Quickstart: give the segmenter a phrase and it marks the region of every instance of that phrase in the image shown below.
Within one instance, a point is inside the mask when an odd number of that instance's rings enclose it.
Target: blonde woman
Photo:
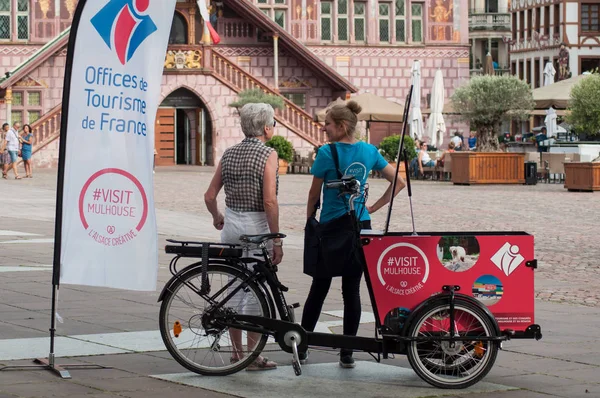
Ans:
[[[333,106],[327,114],[323,129],[329,141],[333,143],[338,154],[339,172],[343,175],[353,175],[364,187],[371,170],[380,171],[385,179],[391,183],[396,177],[396,170],[386,162],[375,146],[358,140],[356,136],[356,128],[361,107],[353,100],[344,105]],[[342,293],[344,304],[343,334],[355,336],[358,330],[361,315],[360,288],[362,269],[357,273],[355,269],[347,268],[342,276]],[[307,217],[311,217],[314,211],[315,205],[321,196],[323,184],[328,181],[338,179],[338,175],[330,146],[325,144],[319,150],[311,171],[313,179],[308,197],[307,210]],[[331,277],[317,275],[313,277],[311,288],[305,304],[301,323],[303,328],[309,331],[314,331],[332,281]],[[320,215],[320,223],[326,222],[342,216],[347,212],[347,198],[339,197],[338,191],[327,189],[323,191],[323,202]],[[372,206],[367,206],[363,203],[355,203],[355,210],[362,229],[371,229],[370,215],[389,203],[392,191],[392,183],[383,194]],[[353,368],[355,364],[352,350],[342,349],[339,364],[342,368]],[[395,195],[406,185],[400,175],[397,179]],[[299,358],[306,361],[306,352]]]

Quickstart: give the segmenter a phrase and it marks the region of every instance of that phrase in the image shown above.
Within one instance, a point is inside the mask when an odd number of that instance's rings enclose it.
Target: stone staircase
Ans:
[[[284,126],[297,135],[315,146],[320,146],[326,142],[326,135],[321,131],[322,125],[314,121],[312,116],[279,93],[258,80],[235,64],[213,50],[211,63],[212,73],[215,78],[233,90],[237,93],[247,89],[260,89],[269,94],[280,97],[284,102],[284,108],[275,110],[275,117],[278,123]]]
[[[290,101],[279,93],[258,80],[230,61],[213,51],[211,60],[212,74],[219,81],[237,93],[247,89],[260,89],[267,93],[280,97],[284,102],[284,108],[275,110],[275,117],[278,123],[282,125],[306,141],[315,146],[319,146],[326,142],[326,135],[321,131],[322,125],[314,121],[311,115]],[[59,104],[44,115],[37,121],[31,125],[34,137],[33,154],[39,154],[32,158],[36,167],[55,167],[58,162],[58,140],[60,133],[62,110],[62,104]]]

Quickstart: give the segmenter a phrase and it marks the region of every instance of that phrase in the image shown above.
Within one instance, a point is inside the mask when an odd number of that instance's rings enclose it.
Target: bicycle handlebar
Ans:
[[[325,183],[325,187],[328,189],[339,189],[341,194],[355,194],[360,192],[360,181],[356,180],[355,176],[343,176],[342,179],[336,180],[331,180]]]
[[[349,202],[350,210],[353,211],[354,209],[354,202],[357,198],[361,196],[360,187],[360,181],[356,180],[355,176],[343,176],[342,179],[336,180],[331,180],[325,183],[325,187],[328,189],[338,189],[341,196],[346,194],[350,195]]]

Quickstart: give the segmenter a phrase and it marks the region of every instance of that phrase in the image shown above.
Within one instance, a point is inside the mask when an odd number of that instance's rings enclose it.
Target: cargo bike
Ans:
[[[288,288],[279,281],[277,274],[278,267],[271,262],[268,247],[269,240],[286,236],[282,234],[242,236],[240,245],[169,240],[165,251],[174,255],[169,268],[173,275],[160,294],[160,331],[167,349],[177,362],[191,371],[204,375],[230,375],[255,363],[271,338],[284,351],[292,354],[292,366],[297,376],[302,373],[299,355],[311,347],[361,350],[372,354],[376,360],[394,355],[407,355],[410,364],[419,377],[435,387],[453,389],[467,388],[481,380],[492,368],[503,342],[512,339],[541,339],[541,327],[534,323],[534,293],[533,274],[537,264],[534,257],[533,236],[523,232],[480,232],[416,233],[413,220],[413,231],[406,233],[388,232],[393,199],[390,204],[384,232],[361,231],[364,273],[375,317],[376,330],[373,338],[306,331],[296,322],[294,311],[300,304],[288,304],[285,297]],[[326,189],[336,189],[348,198],[350,212],[355,201],[365,194],[358,181],[349,175],[339,180],[326,182]],[[192,258],[193,263],[181,269],[177,268],[178,260]],[[410,182],[407,178],[410,199]]]

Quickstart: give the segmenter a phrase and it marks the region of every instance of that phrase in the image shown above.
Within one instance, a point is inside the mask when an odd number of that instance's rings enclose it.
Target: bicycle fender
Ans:
[[[448,293],[440,292],[419,304],[411,313],[408,318],[402,331],[402,336],[406,336],[410,325],[414,320],[425,308],[438,302],[442,302],[446,303],[449,302],[450,296]],[[455,293],[455,301],[465,301],[477,307],[483,311],[492,322],[497,336],[502,335],[497,321],[487,306],[486,306],[478,300],[470,296],[460,293]]]

